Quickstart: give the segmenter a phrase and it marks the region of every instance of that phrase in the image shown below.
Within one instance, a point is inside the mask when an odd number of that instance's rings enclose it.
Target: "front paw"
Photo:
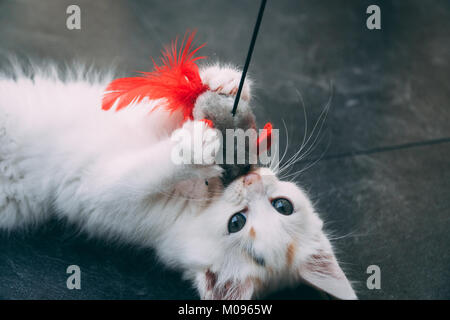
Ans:
[[[210,123],[203,121],[187,121],[181,128],[173,132],[171,139],[173,144],[172,151],[172,161],[177,164],[181,164],[191,170],[196,177],[207,178],[216,176],[220,176],[223,170],[216,163],[216,159],[221,148],[222,141],[220,132],[218,130],[211,128]]]
[[[242,72],[235,69],[229,67],[225,67],[213,66],[214,67],[209,67],[201,71],[201,77],[203,83],[209,86],[210,90],[214,91],[221,94],[228,95],[236,95],[238,90]],[[250,80],[246,78],[241,94],[241,98],[246,101],[250,100],[251,95],[250,88]]]

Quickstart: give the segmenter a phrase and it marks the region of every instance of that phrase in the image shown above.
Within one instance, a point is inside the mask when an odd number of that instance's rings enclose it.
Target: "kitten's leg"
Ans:
[[[174,218],[175,210],[158,209],[159,201],[174,189],[175,185],[181,181],[193,178],[200,178],[205,179],[220,176],[222,170],[219,165],[177,164],[173,159],[173,151],[179,142],[168,138],[141,151],[120,155],[100,161],[92,166],[88,172],[84,172],[79,183],[73,187],[62,188],[55,203],[58,212],[70,221],[82,226],[85,231],[94,234],[108,234],[122,237],[128,241],[137,242],[144,245],[151,245],[156,233],[165,230],[161,225]],[[188,132],[194,129],[193,123],[197,123],[206,133],[215,129],[208,128],[204,122],[187,122],[183,127]],[[156,210],[157,215],[147,215],[150,210]],[[216,141],[202,141],[208,145]]]
[[[122,194],[121,201],[125,198],[124,193],[134,201],[169,190],[177,183],[181,181],[196,178],[206,179],[220,176],[223,170],[213,162],[220,147],[220,138],[216,129],[209,128],[207,124],[201,121],[189,121],[180,129],[175,131],[170,138],[165,139],[147,149],[130,154],[120,155],[113,159],[105,160],[105,163],[99,163],[92,168],[88,181],[94,186],[93,190],[100,190],[105,195]],[[177,135],[184,137],[191,136],[194,140],[196,134],[200,134],[202,148],[205,152],[203,157],[200,161],[193,156],[188,157],[193,161],[186,163],[180,163],[177,152],[181,150],[186,153],[193,153],[195,149],[188,139],[177,139]]]
[[[33,183],[20,173],[15,170],[14,165],[1,158],[0,153],[0,230],[9,230],[26,227],[40,223],[49,217],[50,213],[49,206],[49,202],[44,194],[40,197],[34,196],[35,187],[30,183]]]
[[[19,163],[28,160],[24,156],[20,154],[15,141],[9,135],[3,122],[7,118],[0,108],[0,230],[11,230],[15,228],[21,228],[36,224],[48,218],[50,210],[48,210],[49,204],[48,198],[44,195],[37,197],[33,195],[36,188],[36,181],[40,181],[37,177],[29,174],[20,167]]]
[[[229,66],[222,67],[219,65],[215,65],[213,66],[204,68],[200,71],[200,75],[203,83],[209,86],[211,90],[227,95],[236,95],[238,90],[239,85],[242,72],[236,68]],[[241,93],[241,98],[247,101],[251,99],[251,81],[247,76]]]
[[[32,199],[29,199],[26,192],[23,187],[23,180],[7,174],[11,171],[7,166],[3,164],[0,158],[0,230],[10,230],[19,227],[24,227],[33,223],[38,222],[46,215],[44,212],[38,211],[33,211],[31,204]]]

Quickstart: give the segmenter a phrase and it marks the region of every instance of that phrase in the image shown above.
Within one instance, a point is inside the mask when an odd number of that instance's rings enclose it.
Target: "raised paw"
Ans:
[[[213,66],[214,67],[209,67],[201,71],[201,77],[204,84],[208,85],[211,90],[225,95],[236,95],[238,90],[242,72],[235,69],[229,67],[225,67]],[[246,78],[241,94],[241,98],[247,101],[250,100],[251,95],[250,90],[250,81]]]
[[[203,166],[208,166],[215,165],[216,161],[216,158],[221,146],[221,139],[219,131],[211,127],[211,123],[208,121],[203,121],[188,121],[179,129],[174,132],[171,139],[174,144],[173,148],[172,157],[175,162],[188,165]],[[211,169],[213,173],[217,173],[218,169]]]

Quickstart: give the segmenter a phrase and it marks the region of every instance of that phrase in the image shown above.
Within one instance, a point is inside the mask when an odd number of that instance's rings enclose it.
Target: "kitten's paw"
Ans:
[[[232,68],[226,67],[212,66],[214,67],[209,67],[201,71],[201,77],[204,84],[208,85],[211,90],[226,95],[236,95],[238,90],[242,72]],[[250,88],[251,83],[249,79],[246,79],[241,93],[241,98],[247,101],[250,100],[251,95]]]
[[[173,133],[171,139],[174,144],[172,154],[172,160],[179,164],[184,164],[197,177],[208,178],[222,175],[222,168],[216,165],[216,158],[221,148],[221,136],[218,130],[211,128],[210,123],[206,121],[187,121],[182,127]]]
[[[184,124],[182,128],[185,134],[184,145],[183,145],[188,155],[190,154],[191,163],[198,165],[210,165],[214,164],[221,145],[220,132],[212,127],[212,123],[208,121],[199,120],[201,121],[189,121]]]

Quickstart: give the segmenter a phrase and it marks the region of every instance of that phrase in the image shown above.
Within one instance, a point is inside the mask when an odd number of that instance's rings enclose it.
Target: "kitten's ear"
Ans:
[[[320,241],[321,245],[313,254],[309,255],[306,261],[300,265],[299,274],[304,281],[317,288],[339,299],[358,299],[350,283],[342,270],[338,264],[329,242],[323,234]]]
[[[209,270],[205,272],[201,272],[197,275],[196,282],[197,288],[202,300],[248,300],[252,298],[254,290],[253,282],[249,279],[244,281],[240,281],[236,280],[232,281],[227,281],[224,283],[219,283],[217,280],[217,275]]]

